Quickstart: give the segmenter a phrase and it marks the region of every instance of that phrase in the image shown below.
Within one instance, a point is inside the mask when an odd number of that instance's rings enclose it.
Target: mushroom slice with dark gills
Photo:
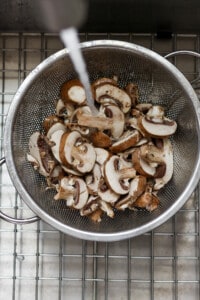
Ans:
[[[168,183],[172,177],[173,173],[173,151],[171,142],[169,138],[159,139],[159,147],[151,143],[141,146],[140,151],[142,157],[148,164],[152,164],[156,167],[156,171],[154,175],[155,181],[154,190],[158,190]]]
[[[156,137],[160,138],[167,137],[174,134],[177,128],[177,124],[175,121],[165,117],[163,107],[156,105],[155,105],[147,112],[145,116],[141,118],[140,125],[141,125],[141,129],[146,132],[146,134],[152,137]]]
[[[117,194],[128,194],[130,185],[129,181],[130,179],[135,177],[136,175],[136,171],[134,168],[124,167],[124,163],[122,158],[118,157],[117,155],[113,155],[105,164],[105,168],[104,173],[106,182],[111,189]]]
[[[62,161],[60,155],[60,146],[62,137],[65,132],[65,130],[61,129],[58,130],[52,133],[50,140],[50,143],[52,143],[52,145],[51,149],[54,156],[57,161],[62,164]]]
[[[43,135],[38,131],[33,133],[30,137],[29,142],[29,153],[27,156],[28,161],[33,165],[34,169],[35,169],[42,175],[46,177],[49,176],[52,171],[56,165],[57,163],[52,153],[50,144],[49,143],[46,137]]]
[[[139,175],[137,176],[131,180],[130,185],[130,189],[128,195],[127,195],[123,198],[122,198],[116,203],[115,207],[119,210],[125,210],[126,208],[130,208],[132,205],[143,192],[145,191],[147,183],[146,177]]]
[[[131,109],[131,98],[126,91],[114,85],[109,83],[104,83],[106,84],[99,85],[95,90],[94,94],[95,100],[99,103],[101,103],[102,99],[106,98],[110,98],[115,101],[116,104],[120,106],[123,112],[126,113]]]
[[[90,195],[86,203],[82,209],[80,211],[80,215],[83,216],[87,216],[91,215],[91,214],[99,209],[99,203],[98,201],[99,197],[95,195]]]
[[[97,163],[96,162],[93,168],[92,172],[85,176],[85,181],[86,183],[90,194],[97,195],[98,188],[99,184],[102,174],[100,165]]]
[[[105,201],[107,203],[111,203],[109,204],[114,205],[115,202],[119,199],[120,195],[115,193],[112,189],[110,189],[108,185],[106,183],[104,179],[105,178],[101,178],[99,182],[99,186],[98,187],[97,192],[101,200]]]
[[[132,160],[133,166],[137,172],[139,174],[146,177],[147,178],[151,178],[155,176],[156,172],[156,167],[154,164],[153,166],[144,160],[141,155],[141,151],[140,147],[138,148],[136,148],[132,153]]]
[[[110,135],[114,138],[119,138],[123,132],[124,130],[124,115],[120,110],[120,109],[115,106],[109,106],[105,112],[109,110],[110,112],[109,117],[106,116],[105,113],[100,114],[96,116],[91,115],[90,113],[86,113],[82,111],[78,111],[77,114],[78,124],[84,126],[86,126],[92,128],[96,128],[101,131],[108,130],[110,131]]]
[[[111,146],[112,142],[111,138],[105,133],[99,130],[95,130],[91,132],[89,137],[90,139],[90,140],[94,146],[95,147],[105,148],[109,148]]]
[[[84,141],[83,140],[79,132],[75,131],[71,131],[73,132],[67,132],[63,134],[60,142],[59,151],[60,158],[63,164],[67,166],[67,167],[71,166],[81,173],[86,173],[90,172],[93,168],[95,163],[96,158],[96,154],[94,148],[91,144]]]
[[[78,177],[72,176],[68,176],[70,177],[65,177],[61,179],[59,187],[57,189],[57,193],[54,197],[55,200],[66,200],[66,202],[67,206],[72,207],[76,209],[82,209],[85,205],[87,203],[88,197],[88,192],[86,184],[84,180]]]
[[[63,103],[65,102],[61,99],[58,99],[56,105],[56,115],[60,117],[64,117],[62,118],[67,119],[71,117],[75,109],[74,104],[70,103]]]
[[[114,218],[114,214],[113,207],[108,203],[100,199],[98,200],[100,208],[100,209],[106,213],[108,217],[113,218]]]

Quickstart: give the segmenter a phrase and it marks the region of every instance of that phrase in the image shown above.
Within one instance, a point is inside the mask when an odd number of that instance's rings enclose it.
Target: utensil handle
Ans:
[[[168,54],[163,57],[168,58],[179,55],[189,55],[194,56],[198,58],[200,58],[200,53],[194,51],[186,50],[178,50],[180,51],[175,51]]]
[[[17,225],[28,224],[33,223],[40,220],[41,219],[37,216],[32,217],[24,219],[20,219],[11,217],[7,215],[1,211],[0,212],[0,218],[1,218],[6,221],[10,223],[17,224]],[[4,157],[0,159],[0,166],[2,166],[6,161]]]

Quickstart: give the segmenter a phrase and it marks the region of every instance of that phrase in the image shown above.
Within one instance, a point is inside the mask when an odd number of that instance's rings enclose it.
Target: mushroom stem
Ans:
[[[118,171],[120,176],[120,179],[134,178],[136,175],[136,170],[133,168],[124,168]]]
[[[77,113],[78,124],[84,126],[92,127],[93,128],[97,128],[101,130],[110,129],[113,127],[113,119],[109,118],[106,117],[102,115],[94,116],[88,114],[84,114],[80,112]]]

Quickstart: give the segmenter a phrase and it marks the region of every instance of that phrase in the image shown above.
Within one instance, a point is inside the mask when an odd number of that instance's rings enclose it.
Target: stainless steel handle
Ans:
[[[198,58],[200,58],[200,53],[194,51],[184,50],[180,50],[178,51],[172,52],[166,55],[165,58],[167,59],[175,56],[182,55],[187,55],[192,56]],[[199,68],[199,73],[196,78],[190,81],[191,84],[196,93],[196,94],[200,101],[200,70]],[[200,67],[200,65],[197,66]]]
[[[168,54],[163,57],[168,58],[179,55],[189,55],[194,56],[198,58],[200,58],[200,53],[194,51],[184,50],[178,50],[180,51],[175,51]]]
[[[33,223],[40,220],[41,219],[37,216],[31,217],[32,218],[20,219],[11,217],[7,215],[1,211],[0,212],[0,218],[1,218],[6,221],[11,223],[20,225],[24,224],[28,224]],[[0,166],[2,166],[6,161],[4,157],[0,159]]]

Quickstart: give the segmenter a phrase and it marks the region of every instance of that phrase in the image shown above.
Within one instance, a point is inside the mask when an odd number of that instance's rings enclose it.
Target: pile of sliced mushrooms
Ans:
[[[38,172],[46,178],[47,188],[55,189],[54,201],[65,200],[67,207],[79,210],[81,216],[87,216],[95,222],[100,222],[104,213],[113,219],[116,211],[143,209],[150,211],[156,210],[160,203],[158,192],[171,180],[173,173],[173,151],[171,142],[169,137],[175,133],[177,126],[175,121],[165,116],[165,112],[162,106],[149,103],[140,103],[137,84],[130,83],[124,88],[119,87],[117,77],[111,78],[100,78],[91,84],[94,100],[99,112],[97,115],[92,115],[91,110],[87,105],[85,91],[79,80],[75,79],[66,82],[62,85],[59,98],[55,105],[55,114],[46,117],[42,125],[43,129],[32,134],[29,141],[29,152],[26,156],[28,160]]]

